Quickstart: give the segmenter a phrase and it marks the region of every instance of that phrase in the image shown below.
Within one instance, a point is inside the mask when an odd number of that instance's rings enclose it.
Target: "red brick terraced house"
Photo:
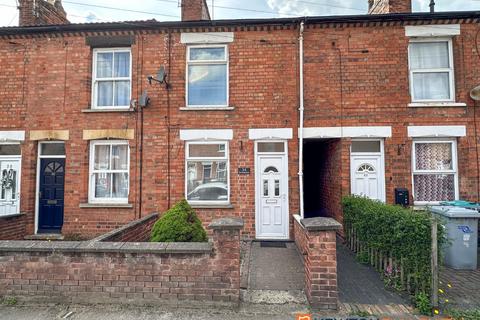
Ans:
[[[469,97],[470,90],[479,85],[479,12],[412,13],[410,0],[372,0],[367,15],[211,21],[205,0],[183,0],[181,22],[138,21],[106,23],[69,24],[60,1],[20,0],[20,26],[0,28],[0,181],[0,239],[11,239],[56,234],[92,237],[156,211],[162,212],[184,197],[190,202],[206,225],[216,217],[241,216],[245,222],[243,237],[253,239],[291,239],[294,216],[331,216],[342,222],[341,197],[353,193],[394,204],[396,189],[406,189],[408,204],[418,206],[454,199],[479,200],[478,136],[475,102]]]

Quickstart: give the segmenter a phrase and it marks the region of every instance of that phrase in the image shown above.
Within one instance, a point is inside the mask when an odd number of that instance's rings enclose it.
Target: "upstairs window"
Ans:
[[[189,46],[187,50],[187,86],[186,90],[187,94],[186,100],[189,107],[228,107],[228,51],[226,45],[215,46]]]
[[[432,40],[411,40],[409,47],[409,58],[411,97],[414,102],[453,102],[455,98],[454,75],[452,47],[452,43],[451,39],[441,40]]]
[[[120,49],[94,49],[93,72],[93,95],[92,107],[97,109],[126,108],[130,108],[131,90],[131,50],[127,48]]]

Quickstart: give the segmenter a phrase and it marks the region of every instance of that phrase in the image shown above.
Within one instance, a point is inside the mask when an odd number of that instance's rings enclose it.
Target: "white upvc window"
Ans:
[[[89,170],[90,174],[89,189],[89,203],[128,203],[129,186],[130,150],[127,141],[110,141],[92,141],[90,144],[90,161]]]
[[[228,204],[230,192],[229,161],[229,155],[228,142],[222,141],[210,141],[206,142],[186,142],[186,176],[185,183],[186,197],[189,203],[194,204]]]
[[[131,78],[132,73],[131,68],[131,48],[110,48],[108,49],[94,49],[93,54],[92,96],[92,108],[96,109],[129,108],[130,104],[132,83]]]
[[[452,38],[421,38],[419,39],[411,39],[409,46],[410,91],[413,102],[455,102],[454,62],[453,57]]]
[[[458,199],[458,180],[457,157],[457,145],[456,140],[417,140],[413,142],[412,156],[413,188],[413,195],[416,205],[437,204],[442,201],[452,201]]]
[[[197,46],[187,46],[186,91],[186,103],[188,107],[228,107],[229,101],[229,70],[228,45],[207,45]]]

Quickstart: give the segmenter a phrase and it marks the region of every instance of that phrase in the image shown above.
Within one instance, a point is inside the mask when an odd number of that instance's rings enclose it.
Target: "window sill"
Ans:
[[[468,105],[465,103],[445,102],[431,102],[423,103],[417,102],[419,103],[409,103],[408,106],[413,108],[430,107],[465,107]]]
[[[82,203],[78,206],[81,208],[133,208],[133,204],[127,204],[129,203],[124,204],[106,203]]]
[[[217,204],[219,205],[211,204],[212,205],[204,204],[190,204],[190,206],[194,209],[234,209],[234,206],[230,204]]]
[[[204,107],[200,107],[194,106],[196,107],[182,107],[181,106],[180,111],[231,111],[235,110],[235,107],[233,106],[221,107],[207,107],[209,106]]]
[[[94,109],[88,108],[90,109],[82,109],[82,113],[122,113],[133,112],[136,110],[133,108],[120,108],[116,109],[114,108],[98,109]]]
[[[0,215],[0,220],[2,219],[6,219],[11,218],[23,216],[26,214],[24,213],[14,213],[16,214]]]

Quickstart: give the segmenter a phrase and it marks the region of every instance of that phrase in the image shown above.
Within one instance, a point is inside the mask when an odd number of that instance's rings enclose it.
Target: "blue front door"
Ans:
[[[65,167],[65,159],[47,159],[41,159],[40,168],[40,183],[39,187],[40,191],[39,204],[39,216],[38,233],[60,233],[63,225],[64,211],[64,189]]]

